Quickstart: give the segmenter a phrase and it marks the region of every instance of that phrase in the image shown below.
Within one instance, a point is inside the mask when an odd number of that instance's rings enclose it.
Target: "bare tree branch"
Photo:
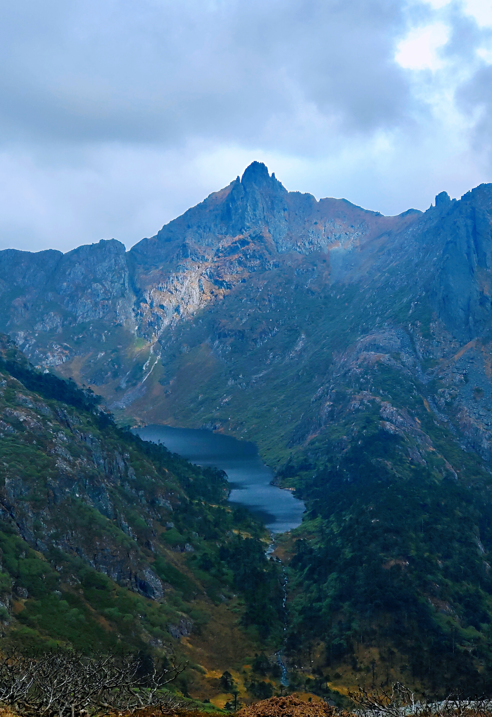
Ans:
[[[51,652],[36,660],[12,654],[0,660],[0,704],[4,704],[28,717],[42,715],[46,717],[76,717],[90,714],[101,709],[123,711],[133,713],[152,706],[164,713],[170,713],[179,706],[179,699],[162,689],[177,678],[186,667],[186,663],[177,661],[174,656],[167,660],[151,661],[150,669],[145,669],[142,660],[132,657],[98,656],[89,658],[76,652]]]

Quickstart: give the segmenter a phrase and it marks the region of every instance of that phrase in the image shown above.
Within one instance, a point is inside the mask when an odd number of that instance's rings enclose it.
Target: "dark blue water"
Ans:
[[[274,533],[283,533],[300,525],[305,507],[303,502],[295,498],[290,491],[280,489],[270,484],[273,477],[272,471],[262,462],[255,444],[205,430],[184,429],[158,425],[152,425],[134,430],[142,439],[162,443],[170,450],[201,466],[212,466],[225,470],[231,487],[230,502],[247,508],[264,522],[267,528]]]

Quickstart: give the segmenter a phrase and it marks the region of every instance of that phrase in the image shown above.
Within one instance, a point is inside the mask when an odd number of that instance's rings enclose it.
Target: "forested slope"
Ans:
[[[238,669],[261,648],[275,648],[281,629],[281,594],[277,567],[266,559],[263,529],[243,511],[232,511],[226,503],[228,484],[221,472],[195,467],[158,445],[145,443],[129,432],[118,429],[109,414],[99,408],[95,395],[48,373],[37,372],[4,336],[0,339],[0,563],[1,621],[4,644],[28,652],[71,646],[86,653],[124,651],[164,654],[174,651],[192,662],[180,686],[204,697],[222,691],[214,673]]]

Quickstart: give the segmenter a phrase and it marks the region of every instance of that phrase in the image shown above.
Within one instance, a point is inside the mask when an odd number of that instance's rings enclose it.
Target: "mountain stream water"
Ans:
[[[231,504],[244,506],[265,523],[266,528],[272,533],[272,542],[267,550],[267,558],[276,559],[273,555],[275,534],[284,533],[300,525],[305,507],[303,502],[295,498],[292,492],[271,485],[274,473],[262,462],[255,444],[205,430],[177,428],[160,425],[151,425],[134,430],[142,439],[164,444],[169,450],[178,454],[198,465],[216,467],[225,471],[231,487],[229,498]],[[284,632],[287,632],[287,576],[284,570],[282,586],[283,590]],[[281,685],[288,686],[288,676],[281,649],[275,654],[282,673]]]

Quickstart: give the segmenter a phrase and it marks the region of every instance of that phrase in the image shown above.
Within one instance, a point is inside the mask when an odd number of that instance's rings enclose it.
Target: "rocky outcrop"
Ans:
[[[160,601],[164,596],[162,582],[148,566],[138,542],[113,528],[112,523],[126,527],[128,506],[121,502],[121,491],[138,496],[133,484],[136,478],[128,453],[124,456],[106,449],[93,434],[84,432],[75,414],[71,412],[60,418],[45,403],[38,401],[29,405],[20,385],[13,379],[7,381],[0,400],[6,428],[2,432],[5,437],[16,432],[18,443],[26,445],[26,452],[35,455],[31,441],[42,446],[46,456],[38,455],[45,465],[44,480],[41,484],[34,472],[16,469],[14,464],[4,460],[0,470],[3,485],[0,491],[0,510],[4,520],[13,521],[22,538],[35,549],[44,552],[54,547],[66,553],[76,555],[89,565],[117,582],[150,598]],[[166,510],[150,504],[141,506],[140,512],[146,514],[151,534],[152,521],[158,518],[163,520],[168,514]],[[18,408],[4,407],[5,393],[15,389]],[[95,533],[89,529],[89,523],[95,520],[99,525]]]
[[[442,248],[436,259],[436,274],[429,288],[432,302],[439,317],[452,333],[464,343],[480,336],[490,329],[492,316],[492,185],[482,185],[464,196],[460,202],[445,205],[439,229]]]

